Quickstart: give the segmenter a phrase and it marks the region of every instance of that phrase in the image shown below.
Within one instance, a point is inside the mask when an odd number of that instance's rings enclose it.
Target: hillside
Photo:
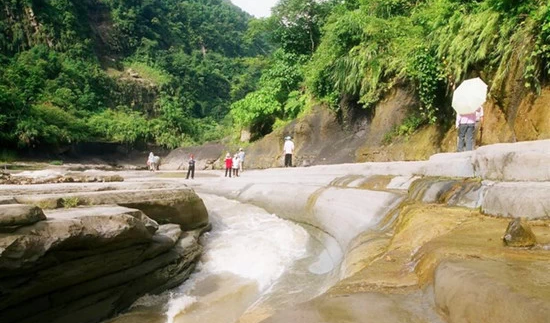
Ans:
[[[465,79],[480,76],[489,86],[489,99],[486,105],[486,123],[478,144],[549,138],[548,79],[550,56],[550,8],[543,0],[425,0],[412,2],[404,0],[281,0],[266,19],[253,19],[226,0],[148,0],[137,3],[127,0],[89,0],[83,1],[19,0],[6,3],[0,13],[0,125],[2,146],[15,150],[63,148],[75,143],[104,142],[119,144],[129,148],[154,144],[165,148],[192,147],[209,142],[225,145],[229,151],[244,145],[261,167],[277,165],[283,135],[294,135],[298,145],[297,155],[305,165],[354,161],[424,158],[435,152],[454,150],[455,133],[453,129],[454,112],[450,105],[453,89]]]
[[[3,147],[17,149],[48,147],[54,148],[77,142],[104,141],[132,145],[151,143],[171,147],[218,138],[224,134],[217,130],[228,111],[231,102],[240,98],[254,87],[254,81],[264,61],[263,53],[270,50],[260,36],[247,36],[247,30],[251,17],[225,0],[148,0],[144,1],[114,0],[32,0],[2,1],[0,13],[0,141]]]

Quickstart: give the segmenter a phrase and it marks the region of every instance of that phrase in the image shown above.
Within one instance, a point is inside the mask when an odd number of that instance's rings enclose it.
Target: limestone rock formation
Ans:
[[[183,230],[191,230],[208,225],[208,214],[203,202],[194,192],[191,188],[182,188],[180,189],[155,189],[102,191],[90,192],[80,192],[56,194],[41,194],[25,195],[15,196],[16,200],[20,203],[40,205],[42,208],[52,209],[63,207],[71,200],[73,204],[80,205],[96,205],[115,204],[137,209],[143,211],[146,215],[159,223],[173,223],[180,224]]]
[[[23,186],[13,190],[2,188],[2,194],[14,196],[2,199],[10,202],[22,200],[29,204],[10,204],[0,205],[0,235],[0,315],[2,323],[21,322],[98,322],[112,316],[128,307],[138,298],[147,293],[158,293],[181,284],[192,273],[202,251],[198,239],[201,233],[208,228],[208,215],[200,198],[190,189],[165,189],[133,191],[114,190],[108,186],[96,192],[81,191],[77,193],[55,193],[55,185],[49,184],[42,189],[35,186]],[[63,201],[85,201],[88,205],[68,207]],[[125,203],[135,204],[145,210],[120,206]],[[53,208],[44,210],[31,204],[43,204]],[[146,213],[157,216],[161,224],[149,217]],[[57,184],[62,192],[68,184]]]

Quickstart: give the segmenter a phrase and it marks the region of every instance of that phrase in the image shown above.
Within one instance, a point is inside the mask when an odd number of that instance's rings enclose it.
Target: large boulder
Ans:
[[[32,225],[22,227],[9,234],[0,234],[0,276],[8,275],[24,268],[32,267],[48,252],[55,250],[97,249],[113,245],[117,247],[144,243],[150,240],[158,225],[143,215],[141,211],[117,206],[103,207],[78,209],[74,217],[67,216],[67,210],[61,210],[60,214],[53,212],[48,213],[49,220],[38,222]]]
[[[181,284],[193,271],[202,249],[198,243],[198,233],[183,235],[178,225],[167,225],[161,227],[148,243],[69,261],[31,275],[0,280],[0,286],[5,292],[0,297],[0,314],[6,323],[19,322],[98,322],[111,316],[131,305],[136,299],[146,293],[157,293]]]

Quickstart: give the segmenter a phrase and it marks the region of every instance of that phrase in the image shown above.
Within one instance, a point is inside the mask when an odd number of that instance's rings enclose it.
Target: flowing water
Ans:
[[[247,323],[258,322],[271,314],[274,310],[297,304],[310,299],[323,292],[335,281],[342,255],[337,243],[330,237],[311,227],[303,226],[284,220],[257,207],[210,195],[201,195],[208,209],[213,230],[203,236],[201,242],[205,248],[195,273],[183,285],[159,295],[148,295],[138,300],[128,312],[110,321],[111,323],[142,322],[157,322],[180,323],[207,322],[225,323],[240,322]]]

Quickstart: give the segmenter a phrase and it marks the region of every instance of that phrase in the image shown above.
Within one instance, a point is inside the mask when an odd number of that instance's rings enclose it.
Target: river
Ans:
[[[213,229],[200,239],[205,249],[195,272],[182,286],[158,295],[147,295],[136,301],[129,311],[109,321],[110,323],[143,322],[191,323],[200,322],[232,323],[237,322],[248,323],[259,322],[270,315],[274,310],[297,304],[308,300],[323,292],[336,281],[342,254],[335,240],[316,229],[284,220],[257,207],[211,195],[200,194],[208,210]]]

